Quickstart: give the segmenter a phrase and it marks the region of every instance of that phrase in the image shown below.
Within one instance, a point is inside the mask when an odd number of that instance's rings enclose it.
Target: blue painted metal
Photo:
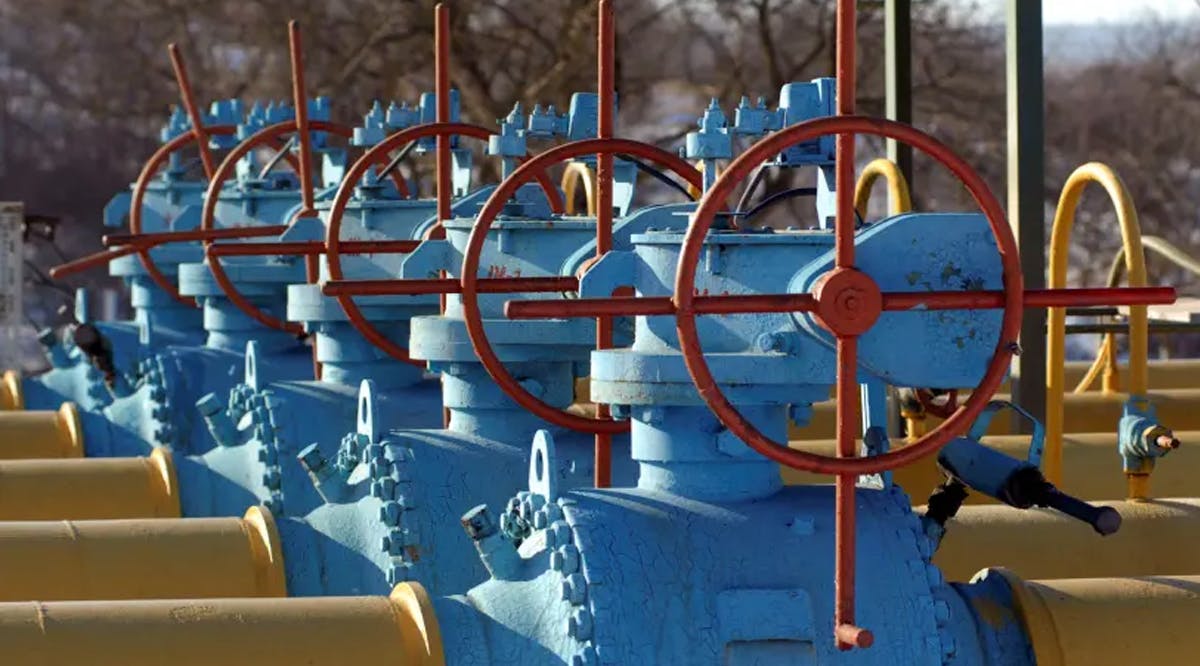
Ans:
[[[859,623],[873,631],[875,648],[841,652],[833,641],[834,503],[832,485],[783,487],[777,466],[732,437],[701,401],[681,361],[673,316],[638,316],[631,346],[591,353],[591,397],[631,420],[631,454],[640,469],[636,487],[570,490],[554,472],[570,456],[557,434],[541,431],[533,438],[528,488],[506,503],[475,505],[461,519],[490,578],[465,594],[436,601],[448,664],[932,664],[1032,664],[1028,640],[1013,616],[1006,589],[985,578],[974,585],[948,585],[930,559],[933,549],[906,493],[887,479],[863,477],[857,497]],[[770,438],[784,440],[789,414],[803,419],[813,402],[826,399],[836,376],[831,340],[809,315],[761,314],[701,317],[697,322],[713,374],[741,413]],[[878,429],[882,385],[975,385],[992,353],[1000,326],[995,313],[923,312],[888,313],[860,343],[858,381],[864,385],[864,430]],[[981,215],[919,214],[887,219],[857,233],[857,264],[888,292],[999,288],[999,257]],[[715,230],[706,240],[695,288],[701,294],[747,294],[809,291],[813,278],[832,265],[830,231]],[[682,237],[680,231],[644,231],[594,265],[581,282],[581,296],[607,296],[615,286],[628,285],[644,296],[670,296]],[[803,108],[806,97],[786,89],[784,110]],[[811,154],[799,149],[782,158],[804,160]],[[773,123],[771,114],[761,114],[759,126]],[[866,447],[886,448],[877,436]],[[487,506],[505,506],[496,518]]]
[[[123,373],[131,372],[150,350],[163,346],[195,344],[202,341],[201,317],[199,312],[174,300],[154,285],[137,256],[126,256],[109,263],[110,274],[123,280],[129,289],[134,316],[130,321],[91,321],[111,344],[116,366]],[[43,332],[40,338],[51,366],[50,371],[23,379],[22,387],[27,410],[56,409],[64,401],[74,401],[82,410],[95,412],[110,403],[113,397],[99,372],[92,368],[85,355],[71,343],[69,332]],[[142,216],[144,230],[149,233],[192,228],[199,223],[199,207],[205,186],[203,182],[189,179],[181,156],[177,153],[170,157],[167,165],[148,186],[144,200]],[[150,253],[167,276],[174,277],[181,263],[199,260],[202,256],[197,246],[173,245],[156,248]],[[131,191],[123,191],[114,196],[103,210],[104,227],[117,228],[125,225],[131,202]],[[190,130],[190,122],[180,108],[174,108],[159,135],[164,143]],[[207,119],[208,123],[227,123],[240,107],[236,100],[214,103]],[[81,323],[89,322],[84,297],[77,308],[76,319]]]
[[[1174,448],[1157,445],[1157,440],[1161,437],[1168,437],[1178,446],[1172,431],[1158,422],[1153,405],[1143,397],[1134,397],[1125,404],[1118,426],[1118,452],[1121,457],[1125,473],[1148,474],[1153,471],[1158,458],[1165,456]]]
[[[397,395],[381,383],[387,373],[371,373],[360,390],[356,431],[340,438],[319,437],[302,451],[278,449],[271,457],[280,461],[285,514],[278,517],[290,592],[299,595],[382,593],[402,580],[418,580],[439,593],[462,592],[487,575],[458,523],[468,497],[500,503],[528,481],[529,456],[525,442],[547,424],[518,407],[492,381],[475,356],[462,321],[459,296],[448,295],[445,315],[425,314],[405,322],[411,356],[428,361],[429,369],[441,375],[440,403],[451,414],[447,429],[421,423],[442,413],[396,414],[399,404],[415,410],[410,386]],[[488,236],[482,260],[482,276],[573,276],[595,237],[594,219],[552,215],[537,185],[523,187]],[[527,387],[552,404],[565,407],[573,403],[575,378],[585,375],[595,324],[582,321],[512,322],[502,316],[503,295],[485,295],[480,299],[487,329],[499,355]],[[395,262],[398,257],[346,257],[346,267],[360,278],[397,274],[405,279],[457,274],[475,215],[492,188],[487,186],[455,202],[455,218],[445,221],[446,239],[425,241],[395,269],[373,262]],[[421,237],[433,218],[406,235],[397,234],[396,218],[419,203],[364,197],[345,219],[344,237],[360,239]],[[555,432],[561,456],[550,474],[565,488],[591,485],[594,442],[589,434]],[[650,227],[683,228],[692,205],[651,207],[616,221],[616,247],[627,247],[634,234]],[[490,154],[503,158],[524,154],[524,120],[517,109],[501,123],[509,127],[491,144]],[[369,297],[360,300],[372,322],[388,322],[387,308],[414,302],[437,303],[427,297]],[[298,310],[301,299],[314,309],[332,307],[327,299],[320,302],[307,287],[292,287],[288,311]],[[635,469],[623,450],[624,438],[616,438],[615,478],[631,483]],[[297,467],[306,470],[307,495],[293,484]],[[512,507],[531,521],[537,507]],[[268,389],[269,399],[281,400],[278,382]],[[400,329],[388,336],[401,342]],[[214,429],[229,433],[228,422]],[[244,425],[254,420],[242,414]]]
[[[206,424],[191,406],[208,393],[226,394],[241,379],[247,363],[258,363],[257,374],[264,382],[312,377],[312,359],[307,347],[288,333],[266,329],[245,315],[226,296],[210,274],[199,245],[179,243],[154,249],[171,258],[181,294],[195,298],[202,308],[203,340],[193,345],[171,345],[149,338],[154,344],[127,375],[132,391],[115,397],[101,411],[83,414],[87,453],[94,456],[121,456],[145,454],[155,445],[171,446],[179,454],[202,454],[211,444]],[[272,225],[288,223],[299,200],[298,183],[293,173],[259,173],[260,161],[250,154],[238,165],[237,176],[221,189],[214,219],[218,227]],[[233,257],[222,259],[228,275],[249,300],[275,316],[285,315],[287,285],[306,281],[303,260],[295,257]],[[267,123],[281,122],[293,116],[293,109],[284,104],[253,107],[237,133],[245,138]],[[172,229],[193,228],[199,224],[199,201],[173,220]],[[310,100],[310,110],[317,119],[328,117],[328,100]],[[141,267],[136,257],[129,257],[125,265]],[[256,355],[248,359],[245,350],[253,344]]]

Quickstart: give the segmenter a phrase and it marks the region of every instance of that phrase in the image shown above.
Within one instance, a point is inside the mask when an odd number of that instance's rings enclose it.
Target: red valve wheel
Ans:
[[[857,116],[840,116],[803,122],[770,135],[750,148],[727,167],[701,202],[686,235],[679,260],[673,299],[681,353],[701,397],[726,427],[757,452],[778,463],[809,472],[844,475],[873,474],[898,467],[934,453],[958,433],[964,432],[1002,383],[1018,336],[1023,304],[1023,284],[1015,240],[1000,205],[980,176],[941,142],[916,129],[893,121]],[[877,456],[833,458],[792,449],[767,437],[736,410],[722,392],[705,359],[696,326],[695,277],[703,242],[727,196],[755,167],[793,145],[832,134],[852,135],[867,134],[904,142],[936,159],[962,181],[986,216],[1001,254],[1004,302],[1000,338],[980,384],[956,412],[930,432],[907,446]],[[842,383],[854,381],[857,366],[856,337],[870,328],[887,307],[889,294],[881,294],[873,280],[853,267],[852,229],[850,247],[844,250],[839,241],[837,267],[818,280],[813,293],[816,303],[813,311],[822,325],[839,337],[838,395],[849,395]],[[853,224],[853,220],[838,217],[837,225]]]
[[[289,120],[263,128],[240,143],[226,157],[214,173],[205,195],[200,228],[206,230],[213,229],[215,225],[215,210],[223,183],[230,178],[239,160],[252,150],[261,146],[278,146],[281,137],[297,132],[296,121]],[[301,325],[268,315],[239,292],[235,284],[228,276],[219,258],[206,252],[213,277],[232,303],[248,316],[266,327],[298,335],[304,333]],[[353,136],[353,128],[331,122],[314,120],[307,123],[311,131],[322,131],[348,140]],[[403,196],[407,192],[407,188],[400,174],[392,171],[392,179]],[[301,208],[289,223],[311,212]],[[207,250],[214,246],[214,241],[207,239],[204,243]],[[293,168],[299,173],[298,165],[293,163]]]
[[[171,155],[197,142],[197,133],[190,131],[179,135],[166,142],[157,149],[145,163],[133,187],[129,217],[129,226],[131,234],[142,234],[142,208],[146,192],[151,181]],[[197,307],[193,299],[182,296],[168,277],[157,266],[150,254],[149,249],[139,248],[137,254],[148,275],[160,289],[181,303]],[[208,135],[231,135],[236,133],[236,126],[230,125],[205,126],[203,139],[207,141]]]
[[[411,142],[426,138],[460,136],[486,141],[496,133],[481,126],[463,123],[427,123],[407,128],[391,135],[365,152],[347,171],[332,202],[328,216],[326,243],[328,276],[332,280],[341,280],[344,276],[341,263],[341,243],[340,236],[343,216],[359,179],[363,177],[370,166],[382,160],[391,152]],[[336,295],[337,299],[351,324],[370,342],[396,360],[421,366],[425,365],[411,359],[406,348],[390,340],[365,317],[351,295]],[[536,177],[555,212],[563,211],[563,201],[557,189],[543,170]]]
[[[958,390],[950,390],[940,395],[929,389],[915,389],[914,393],[924,412],[944,420],[949,418],[958,408]],[[937,402],[938,397],[945,397],[944,402]]]
[[[551,165],[582,156],[599,154],[630,155],[651,161],[670,170],[691,185],[702,187],[703,176],[696,168],[675,154],[638,141],[611,138],[581,140],[553,148],[525,162],[497,187],[479,213],[465,249],[461,273],[461,305],[466,327],[474,349],[482,364],[497,384],[518,404],[545,420],[558,426],[595,434],[613,434],[629,431],[629,422],[587,417],[565,412],[545,402],[522,387],[501,362],[488,340],[478,303],[480,258],[487,235],[494,221],[517,190]]]

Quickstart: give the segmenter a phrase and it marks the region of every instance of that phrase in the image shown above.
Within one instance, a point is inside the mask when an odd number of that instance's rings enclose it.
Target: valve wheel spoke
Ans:
[[[392,341],[367,319],[352,296],[359,295],[412,295],[434,293],[453,293],[445,291],[407,291],[402,285],[413,281],[403,280],[345,280],[341,259],[344,243],[340,238],[343,218],[358,182],[372,165],[385,161],[391,152],[411,142],[427,138],[462,136],[486,141],[495,133],[483,127],[464,123],[445,122],[421,124],[396,132],[366,151],[346,172],[330,206],[326,236],[328,281],[322,287],[323,293],[336,297],[352,326],[370,342],[396,360],[423,367],[423,363],[411,358],[406,347]],[[555,212],[561,212],[563,205],[561,196],[543,169],[535,177]],[[436,227],[440,228],[444,212],[439,210]],[[449,283],[458,280],[446,280],[440,284],[449,289]]]
[[[569,413],[545,402],[525,389],[508,371],[488,340],[477,296],[490,291],[488,278],[479,278],[480,260],[487,234],[506,203],[519,188],[550,166],[586,155],[605,155],[626,154],[652,161],[666,168],[691,184],[701,186],[702,174],[682,158],[659,148],[636,141],[612,138],[597,138],[572,142],[555,147],[532,158],[517,168],[490,196],[477,217],[466,248],[460,273],[462,311],[468,333],[477,356],[494,381],[518,404],[543,419],[558,426],[599,435],[610,435],[629,431],[628,421],[614,421],[601,414],[598,419]],[[603,238],[602,221],[597,219],[598,242]]]

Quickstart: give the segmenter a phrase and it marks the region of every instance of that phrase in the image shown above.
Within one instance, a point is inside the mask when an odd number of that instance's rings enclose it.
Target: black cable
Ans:
[[[734,215],[739,215],[745,210],[751,199],[754,193],[760,185],[765,174],[765,165],[760,165],[753,174],[749,183],[743,192],[734,211]]]
[[[682,194],[692,201],[697,201],[696,197],[691,194],[686,187],[668,176],[661,170],[630,155],[618,154],[616,157],[623,160],[631,162],[641,171],[653,177],[657,180]]]
[[[751,219],[758,213],[765,208],[779,201],[804,196],[817,196],[817,189],[813,187],[800,187],[780,191],[770,195],[759,202],[752,208],[744,213],[735,213],[747,220]]]
[[[387,165],[376,175],[379,180],[387,178],[411,152],[417,145],[419,141],[415,140],[405,145]]]
[[[269,172],[276,166],[291,149],[295,145],[296,139],[296,135],[292,135],[288,140],[264,165],[257,177],[260,180],[264,179]]]

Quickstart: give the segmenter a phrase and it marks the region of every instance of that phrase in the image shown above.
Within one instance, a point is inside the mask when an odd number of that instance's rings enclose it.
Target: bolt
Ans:
[[[308,446],[297,455],[298,460],[306,470],[314,472],[318,471],[325,467],[327,462],[319,449],[318,445],[314,443]],[[268,448],[264,447],[260,452],[270,451],[263,462],[267,462],[267,464],[273,464],[276,462],[271,459],[276,457],[273,447]]]
[[[572,543],[572,530],[565,521],[559,520],[551,523],[547,532],[547,542],[553,541],[553,545],[566,545]]]
[[[948,603],[945,600],[939,599],[934,600],[934,610],[936,621],[940,624],[947,622],[950,618],[950,608]]]
[[[593,619],[591,613],[585,608],[577,608],[568,619],[567,626],[567,634],[580,641],[585,641],[591,638],[593,627]]]
[[[569,603],[574,606],[582,605],[586,599],[586,594],[587,588],[585,579],[580,573],[575,573],[567,576],[561,581],[561,599]]]
[[[266,465],[275,465],[277,462],[277,452],[274,447],[268,446],[261,446],[258,450],[256,456],[258,461]],[[316,468],[309,467],[310,471],[311,470]],[[303,463],[304,459],[300,459]]]
[[[385,500],[390,500],[395,498],[396,482],[389,478],[385,478],[372,483],[371,490],[372,496]]]
[[[787,340],[785,336],[778,332],[760,334],[756,341],[759,350],[765,353],[778,352],[786,351],[787,345]]]
[[[279,471],[276,469],[269,469],[261,477],[263,483],[267,488],[276,489],[280,487],[281,477]]]
[[[410,570],[411,567],[406,563],[400,563],[389,568],[387,575],[388,584],[393,586],[409,580]]]
[[[379,510],[379,517],[380,521],[389,526],[396,526],[400,523],[400,519],[402,512],[401,506],[398,502],[390,501],[383,504]]]
[[[595,648],[590,645],[585,645],[576,654],[572,656],[571,662],[571,666],[598,666],[599,660]]]
[[[477,541],[493,535],[497,532],[497,526],[488,509],[487,504],[481,504],[474,507],[462,516],[460,521],[464,529],[471,538]]]
[[[579,567],[579,553],[577,548],[573,545],[568,543],[560,546],[551,554],[550,563],[552,569],[567,574],[575,573]]]

